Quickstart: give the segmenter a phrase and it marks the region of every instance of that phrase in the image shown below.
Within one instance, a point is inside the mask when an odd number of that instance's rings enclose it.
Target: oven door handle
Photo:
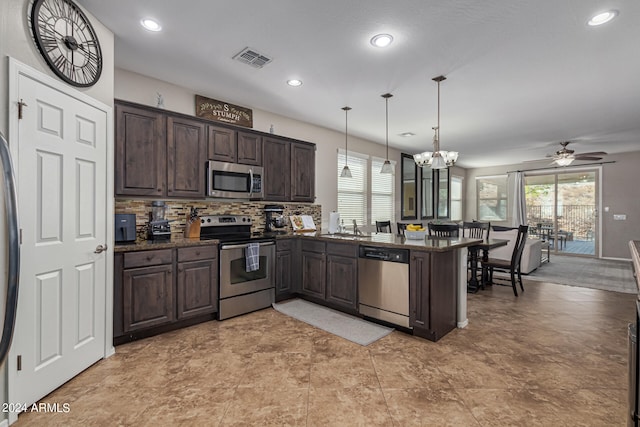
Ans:
[[[230,249],[242,249],[246,248],[249,244],[239,244],[235,245],[223,245],[221,246],[221,250]],[[258,244],[262,247],[265,246],[270,246],[275,245],[275,242],[262,242]]]

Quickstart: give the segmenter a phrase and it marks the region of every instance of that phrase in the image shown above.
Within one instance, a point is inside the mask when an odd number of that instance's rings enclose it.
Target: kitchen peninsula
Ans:
[[[456,327],[465,327],[468,323],[466,314],[467,248],[481,240],[466,238],[428,238],[413,240],[387,232],[361,236],[342,234],[324,234],[319,232],[296,236],[290,245],[296,247],[292,253],[300,260],[295,262],[301,271],[293,271],[300,286],[295,292],[304,298],[358,315],[358,279],[363,276],[358,258],[362,258],[363,248],[380,248],[408,250],[409,275],[409,329],[415,335],[436,341]],[[280,290],[276,282],[276,300],[291,296]],[[398,291],[403,284],[401,277],[397,277]],[[282,240],[276,240],[277,246]]]
[[[436,342],[455,327],[465,327],[467,323],[466,311],[466,248],[480,240],[465,238],[430,238],[411,240],[392,234],[351,235],[345,234],[327,234],[317,233],[302,233],[274,234],[276,245],[275,280],[275,300],[279,301],[297,296],[354,315],[360,315],[358,308],[358,279],[363,271],[359,271],[358,258],[362,247],[369,247],[408,250],[408,284],[398,282],[399,286],[408,286],[409,322],[407,332]],[[215,240],[201,241],[193,239],[175,238],[162,244],[142,242],[132,245],[116,245],[115,297],[114,328],[117,343],[164,331],[214,318],[217,309],[212,302],[216,299],[218,277],[215,269],[217,250],[211,251],[219,243]],[[144,307],[144,301],[138,298],[137,305],[128,299],[132,291],[127,269],[128,265],[124,262],[127,257],[143,260],[158,259],[157,265],[168,265],[165,269],[181,271],[180,260],[193,260],[207,266],[203,288],[193,295],[206,297],[207,303],[187,299],[180,305],[181,281],[160,275],[162,282],[158,284],[168,299],[160,308]],[[198,254],[189,252],[189,246],[200,247]],[[158,306],[158,302],[152,298],[149,303]],[[135,308],[139,317],[135,323],[136,314],[130,311]],[[176,302],[171,295],[179,297]]]

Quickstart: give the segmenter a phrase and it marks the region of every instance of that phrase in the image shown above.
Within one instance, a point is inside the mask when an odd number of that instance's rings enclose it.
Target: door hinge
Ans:
[[[23,356],[19,355],[17,357],[17,370],[20,371],[22,370],[22,357]]]
[[[23,107],[25,107],[28,105],[22,100],[24,99],[19,99],[21,100],[17,103],[18,105],[18,119],[22,119],[23,117]]]

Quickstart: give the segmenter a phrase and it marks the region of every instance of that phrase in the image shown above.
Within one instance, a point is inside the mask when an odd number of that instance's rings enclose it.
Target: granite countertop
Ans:
[[[444,252],[471,246],[482,241],[481,239],[457,237],[453,238],[428,238],[413,240],[391,233],[374,233],[357,236],[350,234],[343,233],[339,234],[330,234],[322,230],[314,233],[295,233],[303,238],[315,238],[316,240],[331,241],[348,242],[361,245],[401,248],[413,250],[419,250],[431,252]]]
[[[409,239],[392,233],[373,233],[356,236],[347,233],[335,234],[330,234],[324,230],[313,232],[304,232],[264,233],[263,237],[272,237],[276,239],[305,238],[329,242],[349,243],[353,244],[400,248],[433,252],[444,252],[470,246],[483,241],[480,239],[464,238],[460,237],[452,238],[428,238],[416,240]],[[158,242],[138,239],[135,243],[125,244],[116,244],[113,252],[129,252],[192,246],[211,245],[218,244],[219,240],[200,240],[196,238],[188,238],[172,235],[171,240]]]
[[[171,240],[165,241],[154,241],[139,239],[132,243],[114,244],[114,253],[125,252],[130,252],[150,250],[161,249],[168,249],[182,247],[212,245],[218,244],[219,240],[201,240],[197,238],[186,238],[180,235],[172,235]]]

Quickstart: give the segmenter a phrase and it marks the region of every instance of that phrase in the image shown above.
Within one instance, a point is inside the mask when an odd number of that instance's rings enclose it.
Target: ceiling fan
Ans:
[[[592,152],[582,153],[576,154],[574,150],[567,148],[567,145],[571,143],[571,141],[560,142],[560,144],[563,147],[552,155],[546,155],[553,158],[553,162],[560,166],[567,166],[571,164],[574,160],[581,160],[594,161],[601,160],[603,155],[608,154],[605,152]]]

